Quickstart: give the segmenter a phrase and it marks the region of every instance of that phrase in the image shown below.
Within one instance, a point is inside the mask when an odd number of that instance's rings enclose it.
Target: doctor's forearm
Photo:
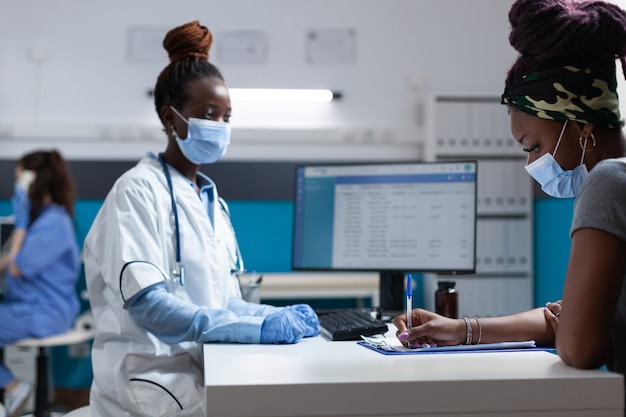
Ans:
[[[280,311],[283,307],[277,307],[265,304],[261,304],[248,302],[242,299],[243,298],[234,297],[229,300],[227,308],[238,316],[260,316],[264,317],[270,314]]]
[[[168,293],[163,284],[155,284],[144,292],[137,294],[129,299],[126,307],[135,321],[166,343],[176,343],[184,341],[194,341],[200,343],[220,341],[226,342],[257,343],[260,339],[260,329],[263,318],[249,317],[238,318],[235,314],[227,310],[213,310],[196,306],[181,300],[173,295]]]

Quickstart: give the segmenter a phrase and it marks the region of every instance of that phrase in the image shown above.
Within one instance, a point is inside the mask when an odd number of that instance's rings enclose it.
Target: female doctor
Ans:
[[[166,35],[163,44],[168,51],[171,62],[159,75],[154,92],[156,109],[168,138],[166,150],[158,155],[149,154],[118,179],[109,193],[86,238],[84,251],[87,285],[97,331],[92,353],[94,377],[90,397],[92,416],[196,416],[205,414],[203,379],[202,342],[261,343],[296,343],[303,337],[319,334],[318,318],[308,305],[301,304],[282,308],[245,302],[242,298],[236,273],[242,270],[242,260],[225,204],[219,197],[213,181],[198,171],[199,165],[215,162],[223,156],[229,144],[231,107],[228,89],[218,69],[207,60],[213,37],[207,28],[194,21],[173,29]]]

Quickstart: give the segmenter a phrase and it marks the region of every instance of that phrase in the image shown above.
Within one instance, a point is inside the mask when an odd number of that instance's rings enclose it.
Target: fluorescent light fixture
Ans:
[[[231,101],[264,102],[272,102],[327,103],[341,95],[328,89],[272,89],[250,88],[229,88]]]

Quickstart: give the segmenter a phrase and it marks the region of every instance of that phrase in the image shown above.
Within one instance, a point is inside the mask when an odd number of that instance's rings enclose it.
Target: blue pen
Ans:
[[[407,329],[411,330],[412,326],[412,313],[411,315],[412,307],[412,275],[407,273],[406,292],[406,305],[407,325]],[[411,342],[408,342],[408,347],[411,348]]]

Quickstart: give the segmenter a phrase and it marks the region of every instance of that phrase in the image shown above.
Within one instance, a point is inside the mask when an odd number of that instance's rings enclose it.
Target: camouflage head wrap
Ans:
[[[601,67],[581,69],[573,66],[568,66],[530,73],[515,83],[507,86],[501,100],[502,104],[510,105],[520,110],[544,119],[559,120],[570,120],[593,124],[599,127],[610,128],[617,128],[625,124],[620,115],[615,72],[615,66],[609,65]]]

